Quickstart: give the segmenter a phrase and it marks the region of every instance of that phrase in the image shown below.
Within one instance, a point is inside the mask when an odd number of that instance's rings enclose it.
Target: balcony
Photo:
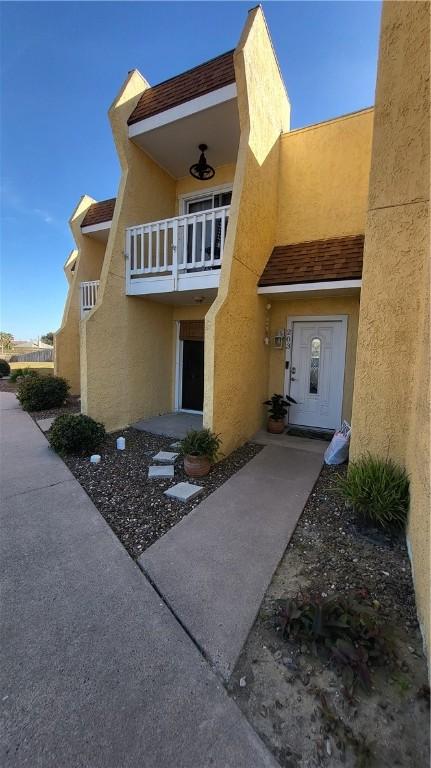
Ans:
[[[226,206],[132,227],[126,230],[126,294],[131,295],[151,295],[155,298],[168,299],[163,295],[175,292],[183,293],[185,299],[188,292],[203,291],[205,296],[215,295],[218,288],[230,207]]]
[[[100,282],[101,281],[98,280],[94,281],[80,282],[80,310],[81,320],[85,315],[86,313],[92,309],[95,305],[97,301],[98,291]]]

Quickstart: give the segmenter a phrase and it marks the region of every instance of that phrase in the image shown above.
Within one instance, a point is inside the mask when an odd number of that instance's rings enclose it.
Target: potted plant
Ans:
[[[274,434],[281,434],[284,430],[284,419],[288,411],[289,405],[297,403],[293,398],[279,394],[275,394],[263,404],[269,406],[268,411],[267,431]]]
[[[212,464],[217,458],[221,442],[219,436],[208,429],[192,430],[187,433],[185,437],[180,443],[180,451],[184,458],[184,470],[189,477],[202,477],[208,474]]]

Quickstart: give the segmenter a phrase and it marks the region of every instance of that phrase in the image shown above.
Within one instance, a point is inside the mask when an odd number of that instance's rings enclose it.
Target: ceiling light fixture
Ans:
[[[211,179],[215,176],[215,171],[213,167],[208,164],[204,153],[208,148],[206,144],[200,144],[199,149],[201,153],[198,163],[192,165],[189,170],[190,174],[195,178],[202,181]]]

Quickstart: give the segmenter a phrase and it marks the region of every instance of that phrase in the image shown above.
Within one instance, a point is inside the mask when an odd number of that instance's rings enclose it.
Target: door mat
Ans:
[[[312,439],[325,440],[329,442],[332,438],[335,430],[329,430],[308,428],[294,427],[287,427],[286,434],[293,436],[302,437]]]

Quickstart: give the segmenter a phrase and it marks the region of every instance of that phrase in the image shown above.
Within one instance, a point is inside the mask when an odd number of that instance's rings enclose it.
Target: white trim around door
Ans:
[[[176,321],[175,346],[175,381],[174,404],[174,410],[178,412],[197,414],[202,415],[203,411],[184,409],[181,407],[182,401],[182,385],[183,363],[183,341],[180,340],[180,321]]]
[[[287,320],[287,331],[285,369],[285,393],[298,400],[298,406],[290,406],[288,417],[291,425],[325,429],[338,429],[341,424],[344,386],[348,315],[335,315],[321,316],[290,316]],[[314,392],[311,385],[312,345],[316,341],[320,381]],[[310,365],[301,358],[305,355],[305,346],[310,346]],[[311,339],[308,327],[315,338]],[[304,341],[300,341],[300,333]],[[323,388],[320,392],[320,382]]]

